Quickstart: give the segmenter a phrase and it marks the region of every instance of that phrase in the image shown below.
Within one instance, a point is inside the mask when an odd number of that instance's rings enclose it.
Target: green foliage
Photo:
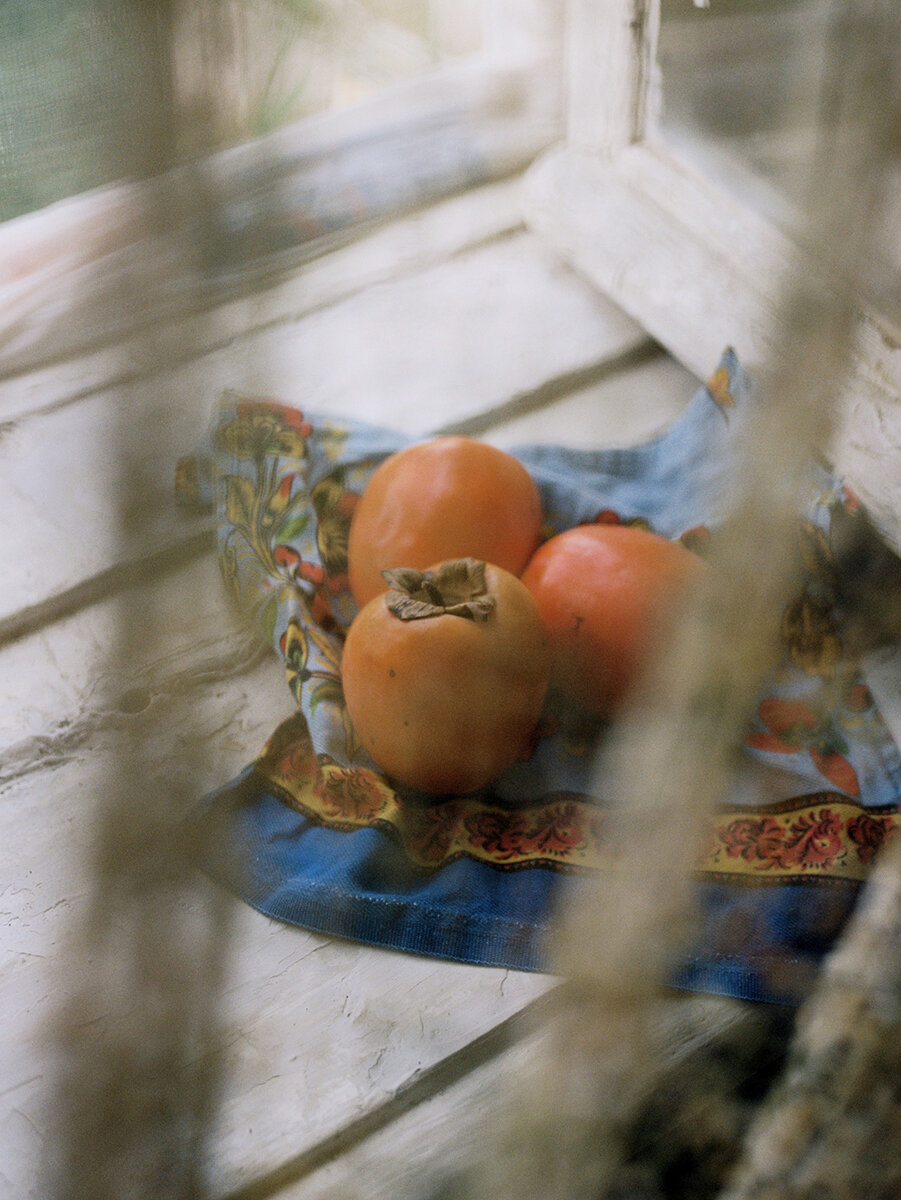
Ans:
[[[172,80],[168,5],[150,5],[141,0],[0,0],[0,222],[122,178],[142,177],[161,165],[152,155],[164,132],[168,111],[160,102]],[[285,78],[288,55],[302,27],[321,18],[321,0],[244,0],[245,6],[273,12],[280,35],[275,44],[272,63],[246,133],[249,138],[276,127],[290,117],[303,82]]]
[[[161,25],[133,4],[119,0],[1,0],[0,13],[0,219],[7,219],[118,178],[141,173],[140,156],[152,140],[150,126],[160,115],[141,103],[152,73],[161,69]]]
[[[325,15],[321,0],[246,0],[244,2],[267,8],[278,17],[281,24],[281,36],[271,65],[250,119],[249,136],[256,137],[272,132],[290,121],[296,110],[297,103],[304,89],[306,80],[293,78],[287,74],[290,53],[301,31],[324,21]]]

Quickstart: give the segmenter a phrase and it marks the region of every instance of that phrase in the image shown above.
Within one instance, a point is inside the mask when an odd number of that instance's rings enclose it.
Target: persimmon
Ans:
[[[657,643],[673,605],[683,588],[705,567],[700,559],[680,544],[634,526],[597,524],[577,526],[552,537],[538,549],[523,572],[522,581],[534,598],[548,631],[553,661],[551,686],[574,705],[596,716],[610,716],[627,696],[645,659]]]
[[[479,790],[529,752],[548,686],[550,663],[547,635],[532,596],[515,576],[497,566],[472,559],[449,561],[424,571],[401,569],[386,572],[389,589],[371,600],[352,621],[343,650],[342,675],[345,702],[357,736],[376,764],[396,782],[427,793],[463,795]]]
[[[506,452],[475,439],[447,435],[407,447],[384,460],[371,477],[353,514],[348,549],[350,588],[360,607],[386,588],[381,572],[400,566],[424,569],[434,563],[467,556],[486,561],[518,575],[539,543],[542,501],[535,482],[522,464]]]

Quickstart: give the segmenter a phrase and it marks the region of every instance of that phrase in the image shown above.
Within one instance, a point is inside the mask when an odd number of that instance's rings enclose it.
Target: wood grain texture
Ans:
[[[343,1200],[465,1200],[483,1193],[472,1190],[486,1159],[518,1151],[496,1136],[517,1104],[520,1085],[541,1054],[564,992],[557,988],[536,1001],[513,1022],[499,1053],[388,1125],[360,1141],[344,1146],[326,1163],[297,1161],[293,1166],[293,1179],[288,1171],[272,1174],[271,1189],[249,1194],[245,1200]],[[724,1061],[744,1042],[759,1040],[760,1011],[727,998],[673,996],[659,1002],[657,1029],[667,1062],[667,1077],[656,1103],[669,1114],[669,1147],[676,1155],[681,1138],[688,1144],[699,1132],[700,1106],[693,1096],[694,1130],[681,1130],[674,1092],[687,1101],[678,1081],[687,1064],[695,1068],[712,1046]],[[726,1110],[735,1102],[714,1072],[702,1071],[712,1109],[719,1105],[720,1134],[735,1116]],[[623,1195],[632,1195],[629,1184],[643,1181],[640,1170],[619,1180]],[[718,1116],[711,1110],[709,1134],[714,1134]]]
[[[452,255],[439,263],[375,284],[336,303],[253,329],[210,352],[170,369],[162,355],[154,375],[12,423],[0,439],[0,467],[7,482],[6,518],[0,537],[0,554],[17,568],[5,576],[0,594],[0,618],[61,594],[123,559],[133,560],[202,530],[205,518],[187,518],[176,510],[173,488],[175,462],[198,443],[218,395],[226,388],[270,396],[329,415],[354,417],[421,436],[447,422],[480,414],[559,375],[614,359],[647,340],[640,329],[529,235],[521,233]],[[113,497],[117,467],[109,452],[110,433],[125,410],[120,456],[146,463],[145,493],[137,499],[144,513],[137,536],[125,548],[116,545]],[[154,429],[154,456],[146,462],[147,428]]]
[[[150,643],[136,631],[126,659],[112,663],[108,651],[116,630],[117,597],[106,597],[5,647],[0,655],[6,681],[0,707],[0,786],[26,774],[53,768],[68,760],[100,728],[120,724],[189,689],[203,692],[256,667],[266,656],[275,700],[283,689],[281,715],[288,716],[293,707],[280,664],[272,652],[234,611],[227,598],[213,553],[208,553],[154,582],[148,594],[163,633]]]
[[[57,326],[71,318],[70,296],[53,287],[55,278],[49,265],[38,280],[25,250],[25,264],[18,266],[7,246],[8,270],[27,272],[34,298],[34,336],[48,365],[36,365],[25,372],[13,371],[10,357],[3,355],[4,374],[0,379],[0,417],[10,421],[41,409],[68,404],[140,374],[151,374],[176,364],[189,346],[191,356],[220,347],[261,327],[298,320],[308,313],[405,274],[430,267],[492,238],[511,233],[522,225],[516,180],[479,187],[364,234],[354,243],[307,263],[302,270],[254,290],[251,294],[230,299],[202,314],[186,314],[177,322],[160,322],[154,332],[155,356],[148,361],[144,334],[120,338],[110,347],[64,355],[54,336]],[[74,244],[81,254],[76,263],[86,269],[104,253],[102,222],[108,214],[84,197],[61,206],[57,214],[43,213],[20,219],[26,223],[37,219],[44,237],[54,239],[45,251],[38,245],[33,255],[62,259],[53,270],[64,274],[70,267],[63,253]],[[102,226],[92,239],[82,226],[90,217]],[[117,205],[127,209],[128,194],[118,195]],[[137,214],[130,215],[137,227],[134,238],[141,229]],[[115,208],[109,218],[116,234]],[[102,263],[90,268],[103,276]]]
[[[412,1076],[510,1014],[548,986],[545,978],[394,954],[310,934],[269,920],[242,905],[237,912],[231,964],[224,992],[226,1085],[221,1099],[211,1171],[215,1193],[222,1193],[322,1138],[384,1100]],[[0,1058],[3,1098],[0,1108],[1,1173],[7,1195],[37,1200],[43,1193],[37,1171],[54,1070],[48,1037],[57,1002],[55,965],[87,902],[95,793],[113,757],[123,724],[140,737],[155,768],[143,786],[167,801],[186,786],[214,786],[238,771],[290,707],[290,697],[273,658],[249,672],[157,698],[141,713],[118,713],[51,768],[30,772],[0,788],[0,841],[4,884],[0,998],[5,1016]]]
[[[643,136],[652,100],[651,91],[659,21],[659,0],[607,0],[603,5],[588,0],[575,0],[568,6],[567,33],[567,142],[574,147],[595,152],[602,157],[612,156]]]

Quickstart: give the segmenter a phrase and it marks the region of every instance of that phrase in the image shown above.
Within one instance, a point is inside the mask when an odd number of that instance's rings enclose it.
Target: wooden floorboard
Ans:
[[[52,287],[35,313],[32,340],[46,345],[44,357],[25,371],[13,370],[5,344],[0,377],[0,421],[14,420],[43,409],[64,406],[120,383],[164,371],[182,362],[252,336],[259,328],[297,321],[309,313],[333,305],[368,288],[435,265],[469,249],[520,229],[519,182],[515,179],[472,190],[400,220],[389,222],[270,286],[257,289],[253,294],[226,301],[206,312],[154,326],[155,354],[147,358],[147,332],[116,340],[115,344],[61,358],[54,352],[53,325],[65,321],[71,310],[71,296],[60,297]]]
[[[476,1188],[481,1167],[506,1153],[514,1153],[506,1139],[511,1119],[515,1119],[523,1088],[542,1049],[562,991],[553,990],[538,999],[503,1028],[488,1054],[463,1075],[450,1078],[412,1109],[399,1115],[391,1124],[364,1131],[367,1136],[341,1143],[327,1161],[318,1161],[312,1156],[299,1157],[226,1200],[467,1200],[481,1194]],[[710,1042],[741,1027],[752,1016],[740,1002],[718,997],[696,997],[674,994],[660,998],[658,1013],[660,1036],[667,1070],[674,1071]]]
[[[38,1169],[54,1088],[48,1033],[60,992],[57,962],[89,901],[87,860],[97,793],[114,768],[121,732],[139,735],[153,770],[145,785],[172,804],[186,803],[239,772],[293,705],[279,661],[259,646],[226,605],[213,554],[200,549],[208,526],[176,513],[171,494],[174,460],[198,439],[219,388],[230,386],[277,395],[310,410],[361,417],[419,434],[465,422],[499,446],[549,440],[582,446],[623,445],[653,435],[680,415],[698,382],[648,342],[643,333],[522,232],[496,232],[474,247],[463,239],[439,261],[412,260],[409,271],[387,275],[388,248],[360,250],[371,283],[354,290],[352,255],[346,250],[331,302],[272,322],[130,390],[90,388],[81,399],[42,404],[7,430],[0,447],[0,466],[10,469],[12,517],[3,536],[22,569],[5,585],[0,615],[12,620],[33,605],[30,625],[0,651],[8,691],[0,707],[0,743],[6,747],[0,784],[0,870],[5,878],[0,1001],[8,1020],[0,1053],[0,1183],[11,1196],[42,1200]],[[276,923],[240,904],[224,999],[225,1080],[208,1165],[213,1196],[295,1186],[341,1195],[340,1159],[352,1165],[379,1131],[402,1134],[401,1122],[425,1120],[436,1092],[459,1086],[504,1048],[508,1021],[554,986],[548,977],[455,964],[351,944]],[[112,516],[108,433],[123,417],[123,395],[131,404],[125,442],[138,455],[153,430],[154,458],[143,531],[123,561]],[[163,635],[115,660],[110,648],[123,645],[120,601],[128,601],[129,567],[179,540],[197,538],[198,553],[160,573],[143,595]],[[393,1168],[373,1174],[373,1195],[390,1195]],[[54,599],[95,580],[96,588],[55,611]]]
[[[511,397],[619,357],[647,341],[641,331],[568,269],[562,268],[526,233],[493,242],[366,291],[296,321],[260,328],[254,335],[130,387],[97,392],[78,402],[15,422],[0,439],[0,466],[7,488],[5,520],[0,535],[0,554],[18,568],[5,576],[0,594],[0,620],[13,629],[15,615],[46,602],[59,607],[85,581],[198,534],[205,521],[177,511],[173,495],[174,463],[198,443],[217,397],[226,388],[279,397],[308,410],[366,420],[418,435],[504,404]],[[126,546],[121,546],[113,495],[129,480],[119,464],[133,462],[142,466],[141,522]]]
[[[242,905],[237,910],[230,969],[223,989],[225,1090],[218,1111],[211,1171],[216,1193],[226,1192],[319,1142],[383,1103],[416,1076],[510,1015],[549,985],[543,977],[450,963],[359,946],[276,923]],[[0,1005],[5,1015],[0,1065],[5,1100],[0,1110],[1,1180],[5,1174],[9,1195],[37,1200],[42,1191],[36,1173],[52,1095],[53,1061],[48,1038],[66,985],[60,974],[66,945],[83,916],[91,891],[89,861],[97,798],[116,768],[116,749],[123,730],[140,739],[151,774],[140,782],[150,803],[156,795],[172,820],[178,795],[193,803],[203,791],[237,774],[292,705],[274,656],[240,675],[157,699],[142,711],[111,718],[49,767],[24,773],[0,788],[0,877],[8,881],[2,892],[3,943],[0,964]]]
[[[113,657],[113,647],[119,644],[130,595],[108,595],[70,616],[48,624],[0,651],[5,680],[0,706],[0,783],[10,781],[20,772],[39,770],[65,756],[103,725],[145,709],[161,698],[171,697],[192,686],[200,690],[255,666],[266,653],[279,686],[284,683],[274,654],[233,610],[227,599],[214,555],[209,552],[144,586],[144,599],[158,623],[159,636],[149,641],[136,634],[126,656]]]

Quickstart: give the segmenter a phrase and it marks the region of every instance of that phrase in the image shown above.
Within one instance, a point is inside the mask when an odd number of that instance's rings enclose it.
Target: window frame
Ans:
[[[654,126],[660,85],[656,56],[661,16],[659,0],[569,0],[567,8],[567,130],[565,140],[540,157],[525,176],[523,205],[527,224],[684,364],[703,379],[710,373],[724,347],[731,344],[752,372],[766,362],[775,343],[774,328],[784,281],[795,271],[817,271],[816,263],[786,233],[664,144]],[[835,469],[848,480],[869,507],[876,524],[897,550],[901,549],[901,340],[889,317],[861,304],[856,353],[846,380],[845,404],[831,454]]]

